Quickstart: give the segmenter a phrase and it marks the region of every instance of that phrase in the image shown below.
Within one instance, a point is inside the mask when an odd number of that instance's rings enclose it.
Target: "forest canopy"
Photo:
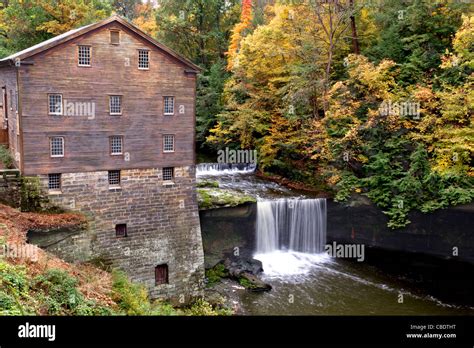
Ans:
[[[260,168],[263,172],[276,174],[334,192],[337,200],[346,200],[353,192],[365,194],[389,216],[389,227],[402,227],[409,223],[408,213],[415,209],[424,212],[473,201],[473,164],[474,134],[472,113],[474,104],[473,75],[474,19],[470,7],[462,1],[408,1],[327,1],[278,2],[266,8],[262,23],[253,26],[241,39],[238,52],[232,59],[230,78],[226,81],[222,98],[224,107],[206,140],[214,146],[232,146],[259,149]]]
[[[0,53],[3,57],[74,28],[105,18],[114,13],[124,16],[144,31],[201,66],[204,72],[199,76],[197,96],[197,141],[201,152],[214,153],[223,147],[258,150],[259,169],[262,173],[282,176],[333,194],[337,200],[345,200],[355,193],[366,195],[388,215],[390,227],[399,228],[409,223],[408,213],[413,210],[425,212],[473,201],[473,166],[474,137],[473,120],[474,92],[474,8],[468,1],[452,0],[437,1],[423,0],[275,0],[157,0],[152,2],[132,0],[4,0],[0,9]]]

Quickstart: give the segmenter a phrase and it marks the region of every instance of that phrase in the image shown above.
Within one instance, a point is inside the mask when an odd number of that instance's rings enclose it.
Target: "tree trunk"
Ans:
[[[354,13],[354,0],[350,0],[350,6],[351,14],[350,18],[351,22],[352,35],[353,53],[359,55],[360,53],[359,41],[358,38],[356,24]]]

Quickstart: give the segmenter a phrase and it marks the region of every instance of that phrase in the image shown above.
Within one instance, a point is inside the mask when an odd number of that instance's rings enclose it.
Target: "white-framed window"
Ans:
[[[122,155],[123,153],[123,136],[111,136],[110,139],[110,151],[111,155]]]
[[[173,135],[164,135],[163,138],[163,151],[166,153],[174,152],[175,150],[175,136]]]
[[[120,31],[118,30],[111,30],[110,33],[110,43],[114,45],[119,45],[120,43]]]
[[[63,107],[62,96],[61,94],[49,94],[48,97],[48,106],[49,114],[52,115],[62,115],[63,111]]]
[[[150,51],[146,49],[139,49],[138,51],[139,57],[138,64],[138,68],[141,69],[145,70],[149,69],[149,63]]]
[[[81,66],[91,66],[91,46],[79,45],[78,48],[78,65]]]
[[[64,157],[64,138],[62,137],[51,137],[50,140],[50,156],[54,158],[55,157]]]
[[[121,183],[121,171],[119,170],[115,170],[113,171],[109,171],[108,174],[108,178],[109,186],[114,187],[120,187]]]
[[[171,96],[165,96],[164,99],[164,115],[174,115],[174,110],[175,98]]]
[[[48,177],[48,189],[52,191],[60,191],[61,189],[61,174],[49,174]]]
[[[111,95],[109,99],[110,115],[121,115],[122,113],[122,96],[114,95],[112,97]]]
[[[163,168],[163,181],[172,181],[174,178],[174,168],[172,167],[166,167],[168,168]]]

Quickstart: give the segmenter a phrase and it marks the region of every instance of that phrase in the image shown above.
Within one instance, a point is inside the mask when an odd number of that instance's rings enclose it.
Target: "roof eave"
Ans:
[[[0,60],[0,66],[13,65],[14,67],[16,60],[23,60],[53,48],[59,45],[74,39],[85,34],[115,21],[121,24],[152,44],[165,52],[191,69],[186,71],[186,72],[199,74],[203,69],[189,60],[185,58],[176,52],[160,43],[120,16],[115,15],[104,20],[85,27],[83,29],[73,33],[71,35],[49,44],[30,51],[18,56],[13,59]]]
[[[0,60],[0,67],[13,66],[15,65],[14,61],[11,59],[2,59],[4,60]]]

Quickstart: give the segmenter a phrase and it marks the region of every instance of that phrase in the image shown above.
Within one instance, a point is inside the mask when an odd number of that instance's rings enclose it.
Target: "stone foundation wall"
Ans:
[[[2,203],[16,208],[20,207],[21,201],[21,181],[19,171],[13,170],[0,170],[0,203]]]
[[[71,261],[80,261],[94,259],[124,270],[132,280],[146,285],[152,298],[167,298],[177,303],[188,302],[190,298],[202,295],[204,275],[204,259],[195,187],[195,167],[175,168],[175,178],[172,184],[162,182],[162,169],[126,170],[121,171],[121,188],[109,189],[108,172],[99,172],[62,174],[62,193],[49,192],[49,199],[52,204],[74,211],[78,211],[88,216],[90,223],[87,232],[67,238],[52,245],[48,249]],[[169,272],[169,284],[155,286],[155,267],[167,263]],[[127,224],[127,238],[116,238],[115,226],[118,224]],[[42,184],[47,188],[48,176],[40,176]]]

